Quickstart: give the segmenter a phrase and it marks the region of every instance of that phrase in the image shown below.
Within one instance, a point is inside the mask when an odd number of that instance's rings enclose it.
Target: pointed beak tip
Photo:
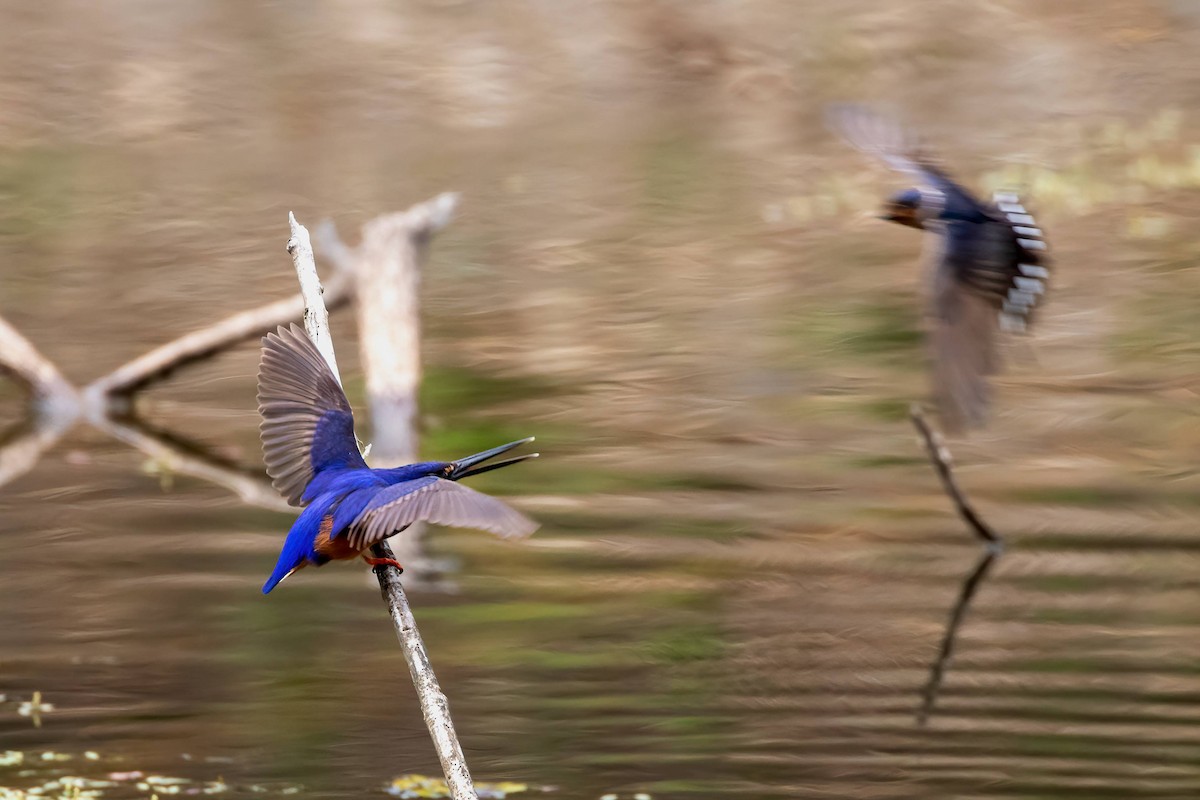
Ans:
[[[538,453],[529,454],[510,458],[487,465],[483,463],[512,450],[521,445],[533,441],[533,437],[528,437],[451,463],[452,467],[449,477],[454,480],[491,471],[503,467],[538,457]]]

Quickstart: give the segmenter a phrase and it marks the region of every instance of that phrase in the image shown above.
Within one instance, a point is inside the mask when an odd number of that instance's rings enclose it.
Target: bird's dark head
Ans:
[[[525,444],[534,441],[534,436],[516,441],[451,462],[436,462],[428,466],[434,467],[429,474],[434,474],[450,480],[456,480],[490,471],[537,457],[538,453],[527,454],[506,459],[488,464],[483,463]]]
[[[893,195],[887,202],[884,207],[881,219],[917,229],[925,229],[924,221],[928,218],[930,210],[920,190],[915,188],[911,188]]]

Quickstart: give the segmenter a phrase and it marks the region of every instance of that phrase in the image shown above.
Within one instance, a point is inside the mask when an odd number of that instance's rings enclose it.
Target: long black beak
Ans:
[[[452,470],[447,477],[451,480],[458,480],[462,478],[479,474],[538,457],[539,453],[534,453],[507,459],[482,466],[475,466],[481,463],[507,452],[521,445],[534,441],[535,437],[530,437],[513,442],[452,462]]]

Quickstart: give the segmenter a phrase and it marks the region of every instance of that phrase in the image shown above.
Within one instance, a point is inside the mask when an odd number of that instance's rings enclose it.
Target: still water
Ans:
[[[1190,797],[1200,793],[1200,570],[1196,212],[1200,210],[1200,141],[1193,132],[1200,21],[1189,3],[873,3],[346,2],[325,4],[12,2],[0,2],[0,312],[79,385],[212,318],[294,292],[285,245],[288,209],[309,225],[331,216],[350,240],[363,220],[449,189],[463,192],[462,215],[438,238],[424,276],[423,451],[437,459],[536,434],[542,461],[479,478],[476,487],[505,496],[544,526],[527,544],[507,544],[468,531],[432,530],[425,546],[448,574],[410,595],[477,780],[553,787],[551,797],[1095,798]],[[258,593],[291,518],[245,505],[224,488],[181,474],[89,426],[78,425],[0,495],[0,753],[0,786],[29,790],[63,774],[113,780],[103,797],[197,792],[379,798],[393,777],[439,770],[374,581],[357,565],[306,571],[266,599]],[[917,238],[869,218],[880,196],[899,184],[824,132],[820,108],[844,98],[884,98],[926,131],[963,178],[977,187],[1022,186],[1054,243],[1059,273],[1037,335],[1011,347],[991,427],[954,446],[963,485],[1008,545],[975,588],[928,722],[917,716],[954,605],[983,554],[949,509],[905,414],[923,391]],[[257,473],[254,344],[182,371],[138,399],[139,418],[220,462]],[[333,324],[351,402],[363,406],[352,313]],[[19,424],[22,394],[0,383],[0,419]],[[23,709],[35,691],[54,709]]]

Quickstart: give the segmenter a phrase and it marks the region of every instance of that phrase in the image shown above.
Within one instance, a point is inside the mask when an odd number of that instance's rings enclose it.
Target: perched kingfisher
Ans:
[[[928,232],[930,344],[935,398],[944,427],[950,434],[983,424],[990,401],[988,378],[1000,368],[996,330],[1025,332],[1046,292],[1051,265],[1042,231],[1016,194],[996,192],[991,203],[980,200],[950,177],[908,131],[860,106],[842,105],[830,109],[830,125],[854,147],[879,159],[892,168],[915,178],[919,185],[892,196],[885,207],[882,219]]]
[[[366,557],[365,550],[418,521],[486,530],[504,537],[527,537],[538,525],[501,501],[456,483],[461,479],[537,457],[537,453],[484,463],[534,439],[523,439],[452,462],[424,462],[391,469],[370,469],[363,460],[355,438],[352,412],[345,394],[324,359],[303,330],[294,324],[264,337],[258,380],[260,430],[267,470],[276,489],[293,505],[305,507],[288,533],[275,569],[263,587],[264,595],[301,567],[361,556],[372,566],[384,564],[403,569],[395,560]]]

